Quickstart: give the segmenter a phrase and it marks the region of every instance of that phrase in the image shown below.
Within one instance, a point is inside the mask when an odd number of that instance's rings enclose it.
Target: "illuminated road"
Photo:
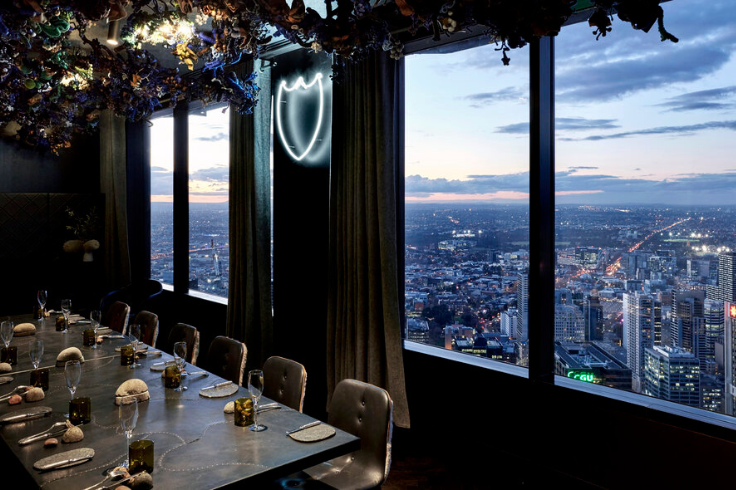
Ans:
[[[686,218],[673,223],[668,226],[652,232],[643,239],[632,246],[628,250],[629,253],[633,252],[640,248],[641,246],[655,235],[659,233],[663,232],[683,223],[691,219],[692,218]],[[606,270],[606,275],[611,276],[615,274],[620,267],[621,257],[618,257],[615,262],[608,266]]]

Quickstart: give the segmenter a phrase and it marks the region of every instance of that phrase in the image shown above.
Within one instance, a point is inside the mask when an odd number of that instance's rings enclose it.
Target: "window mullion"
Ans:
[[[174,292],[186,294],[189,289],[189,171],[188,118],[188,103],[179,103],[174,112],[174,161],[173,194],[174,266]]]

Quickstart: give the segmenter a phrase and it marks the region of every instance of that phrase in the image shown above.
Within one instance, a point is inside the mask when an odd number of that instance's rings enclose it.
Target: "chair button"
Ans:
[[[359,416],[359,422],[362,422],[362,418],[363,417]]]
[[[366,402],[365,404],[365,400],[362,401],[362,406],[365,406]]]

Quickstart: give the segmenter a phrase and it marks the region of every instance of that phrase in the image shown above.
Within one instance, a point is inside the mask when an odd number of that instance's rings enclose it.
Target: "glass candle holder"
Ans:
[[[37,369],[30,372],[30,385],[34,387],[38,387],[44,389],[42,390],[47,391],[49,387],[49,368],[44,368],[42,369]]]
[[[234,405],[234,422],[236,426],[245,427],[252,425],[254,422],[253,400],[249,397],[244,397],[235,400]]]
[[[91,420],[91,401],[89,397],[76,397],[69,402],[69,419],[72,424],[77,425],[81,423],[89,423]]]
[[[44,308],[40,307],[40,305],[37,305],[33,307],[33,318],[36,320],[40,320],[44,318]]]
[[[88,329],[83,331],[83,345],[86,346],[94,346],[96,342],[95,333],[93,329]]]
[[[181,372],[177,365],[170,365],[165,367],[164,374],[164,383],[166,388],[178,388],[181,383]]]
[[[17,364],[17,346],[9,346],[8,348],[4,348],[0,349],[0,362],[4,362],[13,365]]]
[[[154,466],[154,442],[150,440],[139,440],[130,444],[129,449],[129,473],[132,474],[138,473],[142,471],[147,471],[149,474],[153,472]]]
[[[56,331],[62,331],[66,330],[67,327],[66,322],[66,318],[62,315],[61,315],[56,318],[55,323],[55,327]]]
[[[131,366],[134,362],[134,349],[132,345],[126,345],[121,347],[121,366]]]

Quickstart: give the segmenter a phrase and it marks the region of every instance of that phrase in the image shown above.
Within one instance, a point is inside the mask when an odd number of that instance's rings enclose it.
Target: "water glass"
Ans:
[[[259,432],[268,428],[263,425],[259,425],[257,421],[257,416],[258,402],[263,392],[264,379],[262,370],[250,370],[248,376],[248,387],[253,401],[254,423],[250,428],[251,431]]]
[[[74,399],[74,395],[77,389],[81,376],[81,362],[78,360],[70,360],[65,362],[65,375],[67,387],[70,393],[70,401]],[[70,412],[64,415],[70,418]]]
[[[71,309],[72,304],[70,299],[62,299],[61,303],[61,307],[65,320],[65,329],[62,333],[67,333],[69,325],[69,317]]]
[[[94,332],[95,340],[95,344],[91,347],[94,349],[98,348],[96,340],[97,340],[97,332],[101,322],[101,310],[92,310],[90,313],[91,326]]]
[[[130,324],[128,331],[128,336],[131,341],[133,347],[134,353],[134,357],[133,362],[130,367],[135,368],[141,367],[141,364],[137,360],[137,350],[138,352],[140,342],[139,341],[140,337],[141,329],[140,325],[136,324]]]
[[[138,415],[138,400],[136,396],[123,397],[120,401],[119,410],[119,421],[126,438],[126,450],[125,454],[127,455],[130,447],[130,439],[137,423]],[[130,465],[130,460],[129,458],[119,466],[128,468]]]
[[[45,308],[48,298],[48,294],[46,290],[38,290],[37,295],[37,301],[39,305],[40,309],[40,318],[43,323],[45,320]]]
[[[6,349],[7,349],[9,345],[12,340],[14,333],[14,326],[15,328],[14,322],[8,319],[9,320],[3,321],[0,325],[0,337]]]

